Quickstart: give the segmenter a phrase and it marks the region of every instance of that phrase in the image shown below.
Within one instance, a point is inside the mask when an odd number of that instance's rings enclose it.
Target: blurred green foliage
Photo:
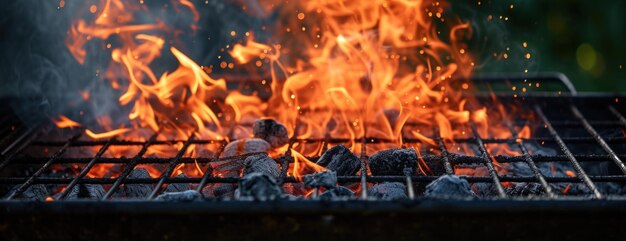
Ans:
[[[478,26],[481,34],[488,36],[490,45],[477,51],[484,51],[479,58],[483,64],[477,72],[531,72],[554,71],[563,72],[571,79],[579,91],[601,91],[626,92],[626,1],[588,0],[551,0],[483,1],[475,0],[468,8],[479,13],[473,18],[480,18]],[[528,47],[522,46],[525,41]],[[503,58],[506,52],[508,58]]]

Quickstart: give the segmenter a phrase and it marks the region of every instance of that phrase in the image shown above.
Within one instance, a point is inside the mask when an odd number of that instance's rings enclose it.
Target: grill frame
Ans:
[[[568,200],[626,200],[626,196],[604,196],[597,188],[595,182],[609,182],[626,183],[626,167],[623,162],[626,158],[626,154],[616,154],[609,145],[615,143],[626,143],[626,137],[604,138],[593,128],[598,125],[626,127],[626,118],[612,105],[608,104],[607,111],[615,116],[615,121],[591,121],[585,118],[575,103],[576,101],[596,99],[607,100],[626,98],[620,94],[590,94],[578,95],[564,75],[538,75],[540,76],[499,78],[487,77],[477,77],[475,81],[482,81],[493,83],[500,81],[518,81],[525,80],[562,83],[569,92],[539,92],[517,97],[530,101],[535,113],[546,126],[552,137],[520,139],[514,127],[514,120],[509,120],[505,123],[512,135],[510,139],[481,138],[474,123],[469,123],[474,137],[454,140],[458,143],[470,143],[479,147],[480,153],[476,156],[459,156],[450,153],[435,129],[433,139],[437,141],[441,156],[423,155],[424,160],[442,160],[446,174],[452,174],[455,164],[484,164],[490,173],[487,177],[463,177],[471,183],[491,183],[495,185],[498,197],[488,199],[511,200],[528,200],[528,198],[507,197],[501,182],[535,182],[541,184],[546,195],[532,199],[550,201],[564,198]],[[109,201],[112,194],[123,184],[143,183],[156,185],[145,201],[154,199],[163,189],[163,184],[180,183],[198,183],[196,190],[201,191],[203,187],[209,183],[236,183],[240,178],[220,178],[211,176],[210,164],[201,178],[188,178],[170,177],[175,167],[181,163],[193,163],[194,160],[203,163],[233,159],[240,159],[251,154],[228,158],[192,158],[182,157],[186,149],[192,144],[221,144],[217,157],[227,142],[219,140],[198,140],[193,136],[186,140],[157,140],[157,132],[144,142],[128,141],[114,139],[90,141],[79,140],[80,134],[75,135],[65,141],[59,142],[36,141],[36,128],[27,128],[23,132],[15,137],[10,135],[3,139],[2,143],[11,138],[15,140],[1,152],[0,170],[12,162],[42,164],[40,168],[30,176],[21,178],[0,177],[0,184],[19,185],[16,191],[4,196],[0,203],[13,202],[18,195],[33,184],[68,184],[67,188],[61,194],[62,201],[75,185],[87,183],[113,185],[100,201]],[[338,176],[338,182],[361,182],[361,191],[358,200],[374,201],[367,194],[367,183],[387,181],[405,182],[410,200],[418,202],[421,197],[415,197],[413,183],[429,183],[438,176],[367,176],[367,159],[366,150],[368,143],[386,143],[392,141],[373,138],[360,138],[361,148],[360,155],[362,175],[358,176]],[[497,144],[517,145],[522,152],[523,156],[493,156],[498,162],[525,162],[533,172],[533,177],[510,177],[499,175],[493,165],[484,144]],[[576,177],[546,177],[536,168],[539,161],[568,161],[575,169]],[[551,121],[546,117],[542,103],[551,103],[555,101],[566,102],[579,123]],[[602,161],[610,160],[616,164],[624,175],[589,176],[580,165],[581,161]],[[75,178],[60,178],[38,177],[52,165],[62,163],[87,164]],[[565,197],[555,194],[549,184],[562,182],[575,183],[582,183],[592,191],[592,196]],[[103,163],[127,163],[118,178],[84,178],[91,167]],[[528,154],[524,142],[542,141],[555,142],[564,154],[550,157]],[[129,174],[137,165],[159,163],[168,165],[159,178],[141,179],[128,178]],[[165,145],[175,143],[184,143],[182,147],[173,158],[157,158],[143,157],[150,145]],[[14,156],[29,145],[61,147],[58,151],[48,158],[18,158]],[[103,153],[110,147],[115,145],[136,145],[142,147],[136,156],[129,158],[103,158]],[[574,155],[567,146],[565,142],[597,143],[608,155]],[[93,158],[66,158],[61,155],[71,146],[102,146]],[[580,123],[591,136],[590,138],[561,137],[554,127],[575,125]],[[289,144],[289,150],[295,143],[316,141],[324,143],[325,147],[330,143],[346,142],[346,139],[311,139],[303,140],[292,137]],[[283,168],[279,183],[295,183],[295,178],[287,176],[287,169]],[[284,168],[293,160],[288,149],[280,160]],[[420,142],[416,139],[403,138],[403,143]],[[512,99],[510,93],[497,96],[501,99]],[[487,95],[478,94],[478,98],[487,98]]]

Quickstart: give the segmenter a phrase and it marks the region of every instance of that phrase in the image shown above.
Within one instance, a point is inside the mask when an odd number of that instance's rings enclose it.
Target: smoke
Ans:
[[[130,107],[120,107],[118,101],[121,91],[112,89],[110,81],[105,78],[104,73],[110,65],[110,52],[105,47],[104,42],[115,42],[114,36],[105,41],[101,40],[91,40],[85,46],[88,54],[85,62],[82,66],[71,54],[65,44],[67,33],[73,21],[90,13],[86,11],[92,4],[101,5],[101,1],[94,0],[82,1],[64,1],[63,7],[56,1],[21,0],[5,2],[0,10],[0,46],[2,50],[0,54],[0,98],[9,99],[15,113],[27,124],[33,125],[45,122],[62,114],[82,123],[88,123],[101,116],[110,115],[115,122],[128,122],[126,115]],[[170,45],[175,46],[203,66],[219,65],[218,57],[227,55],[221,48],[238,40],[229,35],[232,30],[241,33],[249,31],[255,32],[255,38],[263,38],[264,34],[260,30],[266,21],[245,13],[238,5],[225,1],[193,1],[200,14],[197,31],[188,30],[193,21],[193,16],[187,11],[181,11],[168,0],[157,0],[144,3],[150,14],[136,17],[138,22],[159,18],[173,29],[184,30],[165,37],[167,42],[164,50],[169,49]],[[163,56],[152,64],[158,74],[175,69],[178,63],[165,50]],[[88,101],[84,97],[86,92],[89,96]]]

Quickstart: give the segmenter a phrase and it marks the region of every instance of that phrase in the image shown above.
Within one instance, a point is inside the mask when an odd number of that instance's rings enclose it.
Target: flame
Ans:
[[[388,142],[368,148],[368,152],[403,146],[403,136],[422,141],[416,146],[438,146],[433,138],[415,129],[409,129],[407,124],[435,126],[444,144],[455,146],[454,139],[467,137],[467,126],[473,122],[482,138],[512,138],[511,133],[501,122],[508,116],[503,104],[496,103],[495,108],[475,107],[476,100],[461,94],[470,88],[468,82],[475,65],[471,51],[465,43],[472,35],[471,24],[450,13],[450,5],[444,1],[428,0],[347,1],[339,0],[311,1],[292,1],[277,9],[275,0],[260,1],[251,12],[264,17],[263,12],[276,11],[276,26],[267,30],[274,40],[271,44],[247,31],[244,40],[228,45],[224,51],[241,67],[253,67],[255,71],[248,71],[252,77],[259,71],[269,78],[259,78],[263,86],[269,84],[270,97],[260,97],[260,93],[227,88],[228,78],[215,78],[210,67],[201,66],[192,59],[177,38],[183,34],[191,35],[202,26],[198,25],[201,15],[192,2],[187,0],[170,0],[175,9],[194,18],[188,29],[177,29],[139,2],[127,2],[119,0],[102,0],[89,9],[85,8],[69,29],[66,44],[70,52],[79,63],[84,64],[89,60],[87,44],[100,43],[109,50],[111,62],[104,75],[114,89],[120,91],[119,104],[130,109],[127,116],[131,123],[114,129],[110,115],[97,118],[103,133],[95,133],[89,129],[84,132],[93,139],[109,138],[120,135],[133,139],[144,140],[155,131],[167,139],[187,139],[193,135],[198,139],[228,140],[253,137],[248,124],[259,118],[272,118],[286,125],[290,136],[301,139],[330,137],[349,140],[345,145],[357,154],[362,146],[357,140],[364,137],[384,139]],[[321,143],[295,143],[290,149],[288,145],[270,150],[271,157],[283,156],[289,149],[294,161],[287,173],[300,181],[303,174],[324,170],[304,156],[319,156],[325,148]],[[486,145],[488,155],[500,173],[506,171],[506,165],[497,163],[493,155],[518,153],[508,147]],[[179,65],[172,71],[157,73],[152,64],[163,55],[173,57]],[[174,156],[181,145],[166,147],[161,145],[150,147],[146,155]],[[199,177],[204,173],[199,165],[178,165],[173,173]],[[419,155],[418,161],[421,173],[431,173],[417,148]],[[519,140],[530,137],[530,130],[526,125],[518,133]],[[129,147],[111,147],[111,152],[115,155],[129,152]],[[58,126],[79,124],[61,116]],[[233,69],[235,64],[225,60],[221,65],[223,70]],[[197,145],[192,145],[186,153],[198,155]],[[470,154],[469,148],[459,145],[458,149]],[[112,44],[108,42],[113,35],[120,43]],[[84,92],[84,100],[89,101],[89,92]],[[100,170],[88,176],[104,175]],[[234,30],[230,37],[238,36]]]
[[[58,120],[53,120],[53,121],[57,127],[62,128],[70,128],[79,127],[82,125],[79,123],[74,121],[63,115],[60,115]]]

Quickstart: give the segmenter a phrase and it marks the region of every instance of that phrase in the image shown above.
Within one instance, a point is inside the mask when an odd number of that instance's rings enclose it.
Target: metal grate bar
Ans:
[[[626,128],[626,117],[625,117],[616,109],[611,105],[609,105],[608,108],[611,113],[617,118],[619,119],[619,124],[625,128]]]
[[[436,128],[433,128],[433,132],[435,133],[435,139],[437,142],[439,149],[441,152],[442,159],[444,163],[444,167],[447,175],[454,175],[454,170],[452,165],[451,164],[450,159],[450,155],[444,142],[442,139],[438,128],[434,127]]]
[[[593,193],[594,196],[599,199],[603,196],[581,166],[564,142],[558,134],[547,118],[538,104],[534,106],[535,111],[540,118],[544,123],[551,135],[557,142],[561,150],[567,156],[577,173],[578,178],[580,178]]]
[[[1,163],[0,164],[0,169],[2,169],[11,161],[13,157],[27,146],[34,139],[36,135],[33,135],[34,131],[35,133],[36,128],[33,128],[29,129],[21,135],[0,153],[3,159]],[[29,136],[31,137],[27,140],[23,142],[22,141]],[[11,151],[14,150],[15,148],[15,151]]]
[[[483,161],[486,166],[495,186],[499,196],[502,198],[506,198],[506,194],[502,185],[500,181],[499,175],[495,169],[491,160],[491,156],[486,149],[484,144],[474,122],[470,120],[470,126],[473,132],[475,139],[476,143],[479,147]]]
[[[90,161],[74,179],[67,185],[65,190],[60,195],[59,199],[64,200],[78,182],[85,176],[86,176],[91,169],[98,161],[110,146],[115,140],[114,138],[108,140],[106,144],[101,147],[95,156],[95,157],[90,160]]]
[[[522,139],[518,139],[519,135],[517,131],[516,131],[508,117],[505,119],[505,123],[510,131],[512,135],[512,137],[519,140],[516,142],[522,153],[522,155],[525,161],[530,168],[536,178],[542,186],[549,198],[554,198],[555,196],[552,189],[545,179],[543,175],[533,160],[526,147]]]
[[[361,139],[361,152],[359,157],[361,166],[360,181],[361,193],[361,199],[367,200],[366,199],[368,198],[367,189],[367,173],[368,157],[366,154],[366,145],[367,141],[365,136],[367,133],[366,125],[364,125],[364,135]]]
[[[21,185],[12,193],[5,200],[9,200],[14,198],[19,195],[23,192],[27,190],[27,189],[33,182],[37,177],[53,164],[54,164],[55,160],[65,152],[69,146],[71,146],[72,142],[79,138],[82,134],[80,133],[76,135],[67,140],[66,144],[60,149],[41,167],[33,174]]]
[[[583,126],[587,131],[609,155],[611,159],[621,170],[626,175],[626,166],[613,150],[597,132],[589,123],[577,107],[573,105],[569,105],[571,110],[575,116],[583,125]]]
[[[190,137],[188,139],[183,145],[175,157],[171,160],[169,165],[165,171],[164,171],[159,179],[159,181],[149,196],[148,199],[154,199],[159,192],[161,191],[162,187],[166,180],[166,179],[170,177],[173,171],[179,163],[180,160],[189,147],[191,142],[195,137],[195,133],[192,133]]]
[[[126,166],[123,171],[118,177],[108,191],[101,199],[102,200],[106,200],[110,198],[111,196],[117,189],[122,183],[124,180],[131,172],[138,163],[138,159],[140,159],[147,151],[149,147],[156,139],[159,133],[154,133],[149,139],[142,147],[142,148],[138,153]]]

